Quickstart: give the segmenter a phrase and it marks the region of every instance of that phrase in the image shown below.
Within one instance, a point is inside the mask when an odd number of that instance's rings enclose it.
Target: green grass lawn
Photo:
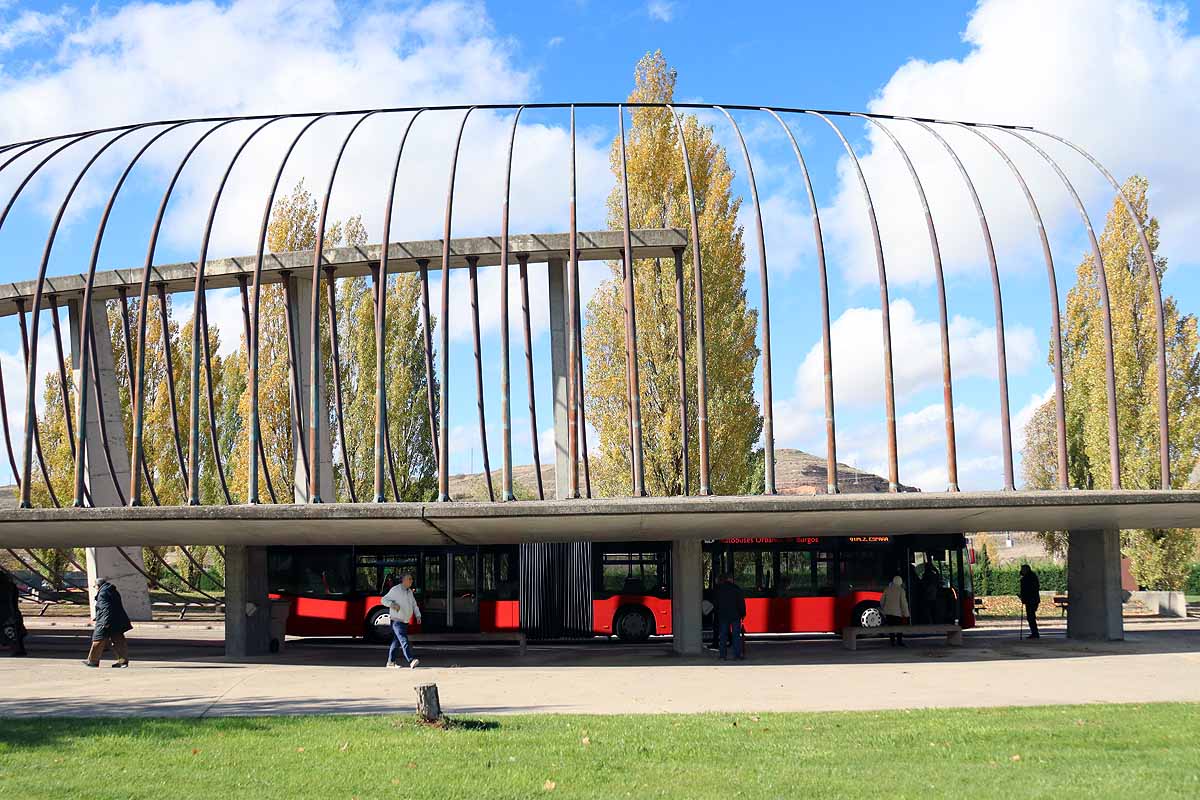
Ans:
[[[446,729],[422,726],[409,717],[313,717],[186,720],[124,719],[0,720],[0,797],[173,798],[426,798],[625,797],[952,798],[1107,797],[1192,798],[1200,796],[1200,704],[1164,704],[762,715],[518,716],[454,719]]]

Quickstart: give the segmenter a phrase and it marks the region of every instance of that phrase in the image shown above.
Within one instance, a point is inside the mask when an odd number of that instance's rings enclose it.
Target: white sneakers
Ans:
[[[413,659],[413,661],[408,665],[410,669],[415,669],[420,663],[419,659]],[[389,662],[384,666],[387,668],[401,668],[400,664],[393,662]]]
[[[420,660],[418,659],[414,659],[410,662],[409,667],[410,669],[414,669],[419,666]]]

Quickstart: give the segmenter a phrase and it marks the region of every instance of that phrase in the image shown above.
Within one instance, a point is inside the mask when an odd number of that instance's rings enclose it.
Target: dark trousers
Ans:
[[[885,624],[889,626],[898,625],[902,625],[902,617],[894,615],[885,615]],[[903,633],[888,634],[890,645],[894,646],[899,645],[903,645]]]
[[[393,620],[391,624],[393,635],[393,639],[389,648],[388,657],[388,663],[395,663],[395,655],[397,648],[399,648],[406,662],[410,664],[413,660],[413,656],[408,636],[408,623],[395,621]]]
[[[1028,622],[1030,631],[1030,638],[1040,638],[1036,617],[1037,611],[1039,604],[1027,604],[1025,606],[1026,618]]]
[[[743,659],[743,646],[740,620],[723,621],[718,624],[719,640],[719,655],[721,659],[725,659],[727,655],[727,649],[731,639],[732,645],[735,658]]]

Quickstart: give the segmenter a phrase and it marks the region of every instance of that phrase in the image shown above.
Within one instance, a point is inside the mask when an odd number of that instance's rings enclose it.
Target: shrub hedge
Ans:
[[[1020,565],[1011,565],[999,566],[978,564],[974,578],[975,595],[982,596],[1015,595],[1019,594],[1020,578]],[[1061,565],[1050,563],[1030,565],[1039,577],[1041,590],[1045,592],[1065,592],[1067,588],[1066,568]]]
[[[1189,595],[1200,595],[1200,562],[1192,563],[1185,588],[1185,593]]]

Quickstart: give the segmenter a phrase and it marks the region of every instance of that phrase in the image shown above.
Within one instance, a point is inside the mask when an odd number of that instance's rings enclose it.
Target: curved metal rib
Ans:
[[[325,252],[325,222],[329,217],[329,199],[334,193],[334,182],[337,178],[337,168],[342,166],[342,157],[359,127],[378,112],[371,112],[361,116],[350,128],[337,151],[337,156],[329,173],[329,180],[325,185],[325,197],[320,200],[320,215],[317,222],[317,243],[313,246],[312,259],[313,297],[319,297],[318,280],[320,265]],[[341,369],[337,359],[337,313],[334,308],[337,295],[334,285],[334,270],[328,269],[325,274],[329,276],[329,322],[332,329],[330,333],[334,355],[334,401],[337,417],[337,433],[342,439],[342,464],[346,471],[346,484],[349,489],[350,503],[359,503],[355,496],[353,475],[350,471],[350,453],[346,446],[346,425],[342,418],[342,392]],[[317,315],[319,304],[318,299],[312,314],[313,343],[320,343],[320,328]]]
[[[826,262],[818,206],[808,169],[797,142],[789,127],[774,110],[765,109],[772,115],[784,130],[795,154],[803,177],[810,205],[817,256],[822,312],[822,341],[826,438],[826,463],[827,493],[834,494],[838,492],[835,411],[830,326],[831,326]],[[951,484],[956,486],[955,472],[951,472]],[[951,428],[950,442],[952,447],[953,437]]]
[[[568,465],[569,469],[568,488],[568,498],[579,498],[579,438],[577,404],[581,402],[577,388],[576,374],[578,370],[576,342],[580,334],[577,318],[575,314],[579,264],[577,240],[576,151],[575,108],[570,108],[570,177],[567,292],[567,306],[568,322],[566,326],[567,362],[567,373]],[[507,372],[508,352],[506,348],[504,358],[504,368]],[[502,282],[507,284],[508,271],[504,268]],[[507,323],[507,307],[503,312]],[[507,301],[507,286],[503,300]]]
[[[74,436],[73,417],[71,412],[72,406],[69,395],[66,371],[66,362],[62,346],[61,324],[58,309],[58,296],[51,293],[49,300],[53,335],[56,352],[60,393],[67,436],[72,460],[76,458],[76,445]]]
[[[437,418],[434,394],[435,385],[433,371],[432,336],[429,291],[428,259],[418,259],[417,263],[421,282],[421,316],[423,335],[427,407],[431,438],[431,449],[434,455],[435,466],[440,460]]]
[[[516,500],[513,490],[512,463],[509,310],[509,208],[512,160],[519,119],[524,106],[516,110],[510,132],[506,163],[504,196],[501,218],[500,270],[501,274],[499,294],[500,318],[502,443],[502,501]],[[573,252],[575,231],[574,156],[574,112],[572,107],[571,122],[571,149],[572,157],[571,172],[572,184],[570,200],[571,247]]]
[[[200,327],[200,311],[204,282],[204,275],[210,238],[220,200],[229,177],[239,158],[251,141],[265,128],[286,117],[276,115],[255,128],[242,142],[230,160],[214,195],[203,235],[196,273],[194,294],[189,395],[188,501],[190,505],[199,505],[199,385],[201,364]],[[254,340],[250,344],[252,354],[250,374],[251,388],[250,400],[251,410],[250,439],[254,440],[257,427],[257,377],[254,346],[258,343]],[[249,484],[253,503],[257,498],[257,471],[254,459],[256,452],[251,440],[250,451]],[[260,243],[258,260],[255,271],[255,300],[257,305],[258,274],[261,268],[262,247]],[[265,240],[265,220],[261,239]],[[257,314],[254,327],[257,331]]]
[[[1069,147],[1086,159],[1103,174],[1117,194],[1138,231],[1140,243],[1153,285],[1156,317],[1157,375],[1157,397],[1159,425],[1160,489],[1171,489],[1169,450],[1169,428],[1165,323],[1160,279],[1144,225],[1122,187],[1105,167],[1086,151],[1068,140],[1059,136],[1035,129],[1034,132],[1055,140]]]
[[[127,371],[127,378],[132,388],[134,380],[134,369],[132,357],[133,352],[130,333],[127,288],[121,285],[118,289],[119,301],[119,312],[121,316],[121,326]],[[161,505],[148,467],[143,458],[141,465],[149,493],[155,506]],[[130,494],[130,505],[136,505],[135,498]]]
[[[520,287],[525,357],[527,378],[532,452],[539,501],[545,499],[539,448],[536,408],[536,400],[530,317],[530,308],[528,286],[528,254],[518,254]]]
[[[821,119],[831,127],[841,142],[855,169],[866,205],[874,246],[880,292],[883,347],[886,424],[888,441],[889,492],[897,492],[899,488],[895,402],[891,343],[890,308],[885,263],[878,224],[868,186],[857,156],[842,132],[829,118],[818,112],[805,112]]]
[[[1056,425],[1059,489],[1068,489],[1068,464],[1066,434],[1064,381],[1062,367],[1062,345],[1057,285],[1052,254],[1038,206],[1023,176],[1004,150],[992,140],[973,127],[962,125],[956,125],[983,140],[1001,157],[1020,185],[1031,211],[1038,231],[1047,270],[1051,312],[1052,354],[1056,411]],[[941,139],[934,129],[920,121],[912,120],[926,129],[937,138]]]
[[[205,379],[206,401],[209,423],[209,431],[214,467],[227,505],[232,505],[233,501],[228,486],[223,461],[221,456],[214,396],[214,384],[212,372],[211,351],[207,313],[207,298],[205,289],[200,306],[200,324],[203,330],[201,339],[203,354],[203,366]]]
[[[346,444],[341,383],[341,377],[338,328],[336,307],[337,303],[335,278],[336,268],[332,266],[324,267],[326,275],[328,318],[330,328],[332,381],[334,390],[335,413],[348,493],[351,503],[358,503],[354,487],[348,448]],[[310,447],[314,444],[310,442]]]
[[[1024,142],[1043,158],[1055,171],[1072,197],[1087,231],[1094,260],[1094,267],[1100,294],[1104,337],[1106,349],[1106,383],[1111,481],[1111,488],[1120,490],[1121,486],[1118,416],[1115,381],[1114,355],[1107,279],[1103,259],[1093,227],[1085,207],[1069,179],[1056,161],[1033,141],[1018,132],[1009,129],[995,127],[994,130],[1001,130]]]
[[[677,377],[681,432],[681,443],[682,493],[685,497],[690,494],[689,428],[688,422],[687,401],[686,337],[685,330],[683,262],[684,248],[676,246],[673,250],[675,294]]]
[[[259,352],[261,275],[268,227],[275,195],[285,167],[299,141],[315,124],[330,114],[321,114],[308,121],[296,135],[282,157],[265,204],[258,240],[258,244],[254,270],[250,312],[252,337],[248,344],[249,359],[250,425],[249,429],[247,502],[252,504],[259,503],[258,476],[259,397]],[[299,386],[297,381],[293,389],[298,426],[301,418],[299,414]],[[263,128],[282,117],[276,117],[254,131],[239,151]],[[297,436],[300,453],[304,452],[303,434]],[[292,333],[289,327],[289,353],[292,346]],[[313,275],[314,282],[318,280],[318,275]],[[284,283],[286,293],[287,283],[285,278]],[[287,305],[290,314],[290,300]]]
[[[938,294],[939,312],[939,328],[942,360],[944,409],[947,446],[948,491],[958,491],[958,483],[952,377],[946,293],[942,260],[936,230],[923,185],[907,152],[898,139],[881,121],[861,114],[854,114],[873,124],[886,135],[900,154],[912,179],[924,214],[931,250]],[[958,166],[972,196],[981,226],[991,271],[996,319],[998,367],[1002,418],[1001,422],[1005,483],[1005,489],[1013,490],[1011,440],[1008,403],[1008,388],[1002,308],[999,281],[994,251],[987,221],[972,182],[953,150],[949,153]]]
[[[456,169],[465,126],[474,108],[467,109],[462,118],[456,139],[449,174],[446,203],[441,266],[441,375],[439,415],[440,419],[438,471],[439,475],[439,503],[451,500],[449,493],[449,378],[448,370],[449,360],[449,295],[452,219]]]
[[[141,473],[137,466],[142,457],[145,404],[145,347],[150,278],[161,227],[171,196],[184,168],[198,148],[211,134],[235,120],[227,120],[209,128],[194,142],[179,163],[163,195],[151,231],[139,289],[138,348],[134,382],[131,387],[133,411],[131,463],[131,497],[139,499]],[[165,286],[159,284],[158,291],[167,382],[175,447],[185,492],[188,481],[188,474],[183,452],[179,427],[177,401],[174,384],[173,360],[171,355],[169,319],[167,311]],[[76,470],[76,495],[78,496],[82,481],[82,471]]]
[[[688,148],[681,118],[672,106],[667,106],[673,117],[682,154],[689,204],[690,226],[690,239],[692,254],[692,267],[695,297],[695,312],[697,360],[697,420],[700,496],[708,496],[712,494],[710,478],[707,385],[707,367],[706,330],[704,306],[702,258],[700,242],[698,211]],[[685,455],[689,444],[685,435],[684,449]]]
[[[46,272],[56,236],[67,207],[77,188],[92,165],[116,142],[133,132],[147,126],[141,125],[121,131],[104,143],[91,157],[77,175],[59,207],[50,229],[39,268],[31,310],[31,337],[28,342],[29,354],[26,379],[26,415],[24,435],[25,445],[22,462],[21,507],[30,508],[32,457],[31,447],[36,426],[36,377],[38,342],[38,330]],[[26,177],[13,195],[0,218],[0,229],[17,198],[35,174],[47,163],[64,150],[89,137],[85,136],[66,143],[44,158]],[[86,307],[82,310],[83,330],[87,330],[90,316]],[[81,356],[86,357],[86,351],[81,347]]]
[[[249,343],[251,339],[251,328],[247,282],[247,278],[242,275],[237,278],[239,286],[243,324],[243,332],[246,344],[247,360],[247,369],[249,361]],[[257,444],[257,450],[259,454],[262,472],[266,482],[269,496],[273,505],[278,502],[271,477],[269,465],[260,429],[255,437]]]
[[[624,296],[627,392],[629,407],[632,489],[633,496],[645,496],[644,463],[642,444],[642,435],[635,296],[627,168],[624,105],[618,106],[624,243],[623,250],[623,274]]]
[[[477,272],[478,258],[474,256],[467,256],[472,320],[474,360],[477,392],[477,401],[483,468],[490,502],[495,502],[495,497],[488,453],[484,399],[484,384],[483,380]]]
[[[380,263],[376,271],[375,296],[375,339],[376,359],[375,392],[374,502],[384,502],[383,465],[385,446],[388,452],[389,466],[391,461],[390,432],[387,428],[385,357],[386,341],[386,299],[387,273],[390,245],[390,233],[394,198],[399,168],[405,144],[414,122],[423,113],[422,108],[409,118],[398,146],[385,205]],[[427,354],[429,347],[427,283],[427,271],[422,268],[422,286],[425,316],[425,341]],[[430,412],[431,433],[433,422],[431,371],[426,359]],[[397,502],[399,498],[393,467],[391,471],[393,489]],[[430,442],[436,450],[436,435]]]
[[[286,271],[280,271],[284,293],[284,310],[289,370],[291,384],[289,393],[291,413],[293,419],[292,432],[295,449],[293,456],[298,457],[305,473],[305,486],[311,473],[311,461],[320,457],[319,452],[314,454],[314,459],[310,458],[302,428],[300,370],[296,324],[293,313],[294,298],[290,281],[291,273]]]
[[[103,393],[99,390],[95,392],[98,425],[100,433],[101,447],[113,486],[120,505],[126,505],[126,497],[118,479],[110,448]],[[81,330],[81,339],[94,349],[96,345],[94,326],[89,326]],[[97,387],[101,385],[98,359],[91,359],[91,376]],[[81,384],[88,378],[81,372]]]
[[[33,420],[33,445],[36,449],[40,473],[52,503],[57,509],[61,505],[49,476],[41,441],[40,426],[35,413]],[[24,300],[19,298],[16,302],[18,310],[18,317],[24,361],[24,365],[28,371],[30,361],[29,344],[29,336],[25,317]],[[18,479],[18,486],[25,486],[31,479],[31,475],[25,475]],[[25,445],[26,452],[30,449],[30,444],[27,437]]]
[[[764,494],[776,495],[773,425],[773,404],[768,276],[765,241],[761,210],[750,153],[737,123],[725,108],[716,106],[730,122],[738,139],[747,167],[747,177],[750,187],[755,213],[756,230],[759,253],[760,279],[762,294],[760,315],[762,350],[764,428]]]

